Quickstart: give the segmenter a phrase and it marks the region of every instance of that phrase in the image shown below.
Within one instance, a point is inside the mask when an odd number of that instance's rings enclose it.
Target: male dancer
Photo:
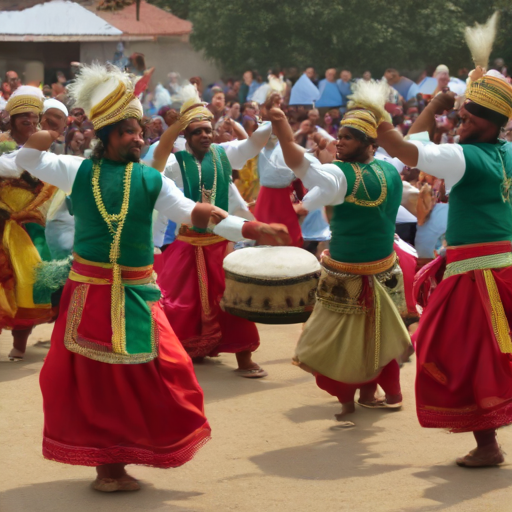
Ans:
[[[501,74],[495,71],[485,74],[481,67],[470,75],[472,80],[466,92],[466,101],[459,112],[461,123],[459,128],[460,144],[423,145],[404,141],[389,123],[383,123],[379,128],[379,142],[389,154],[402,160],[405,164],[445,180],[447,191],[451,191],[446,238],[448,245],[444,278],[435,290],[422,316],[417,334],[417,371],[416,392],[418,417],[422,426],[429,428],[447,428],[454,432],[473,432],[478,447],[456,461],[460,466],[475,467],[498,465],[505,460],[496,439],[496,428],[512,423],[512,341],[510,337],[510,323],[512,319],[512,207],[510,200],[512,177],[512,145],[498,139],[501,129],[512,116],[512,88]],[[454,93],[444,93],[436,96],[421,114],[413,127],[413,131],[433,130],[436,115],[453,108]],[[420,276],[423,280],[441,271],[441,258],[421,270]]]
[[[17,163],[37,176],[71,194],[76,222],[73,266],[64,290],[49,352],[40,376],[45,416],[43,453],[46,458],[69,464],[96,466],[98,475],[93,488],[104,492],[138,490],[139,484],[124,471],[127,464],[142,464],[161,468],[176,467],[189,461],[210,436],[210,428],[204,415],[202,392],[196,380],[191,362],[171,328],[159,304],[160,292],[153,282],[153,245],[151,221],[154,208],[176,221],[206,228],[211,223],[216,234],[239,241],[248,232],[264,243],[274,243],[278,236],[286,237],[286,231],[232,217],[211,204],[197,204],[183,196],[173,183],[155,170],[139,163],[143,141],[141,124],[142,108],[130,76],[116,69],[95,65],[84,68],[69,89],[76,104],[84,108],[94,125],[99,141],[92,159],[81,163],[45,152],[58,134],[44,130],[34,134],[17,156]]]
[[[373,159],[373,147],[377,134],[377,116],[384,116],[383,106],[373,99],[371,94],[366,97],[356,89],[353,96],[355,109],[348,112],[342,120],[337,143],[337,160],[332,164],[321,164],[294,142],[293,133],[282,111],[274,108],[271,112],[274,133],[278,136],[286,163],[310,191],[302,202],[305,208],[312,209],[325,205],[333,205],[333,216],[330,222],[332,234],[330,249],[322,255],[322,271],[317,294],[317,302],[298,343],[294,360],[295,364],[314,374],[318,386],[337,398],[342,404],[342,412],[335,417],[349,427],[354,423],[345,421],[346,415],[355,412],[354,397],[356,390],[360,389],[359,405],[373,408],[399,408],[402,402],[397,359],[409,348],[410,340],[393,300],[395,296],[403,304],[403,280],[393,247],[395,218],[400,205],[402,186],[400,178],[393,165]],[[381,385],[387,395],[384,400],[375,398],[377,384]]]
[[[163,253],[163,268],[158,275],[158,283],[163,292],[162,305],[169,321],[189,355],[197,361],[207,356],[215,356],[222,352],[235,353],[238,365],[237,374],[247,378],[258,378],[267,376],[266,372],[252,360],[252,353],[259,347],[259,335],[255,324],[243,318],[233,316],[221,310],[220,303],[225,287],[223,260],[226,254],[227,239],[192,226],[181,225],[177,239]],[[184,192],[185,196],[195,201],[214,205],[239,215],[252,217],[232,180],[232,168],[240,168],[260,151],[270,136],[271,124],[267,123],[254,132],[249,139],[218,144],[213,144],[212,114],[201,102],[193,86],[187,86],[188,99],[183,104],[179,121],[172,125],[162,137],[154,153],[154,167],[165,172]],[[176,138],[184,130],[187,145],[186,150],[170,155]]]

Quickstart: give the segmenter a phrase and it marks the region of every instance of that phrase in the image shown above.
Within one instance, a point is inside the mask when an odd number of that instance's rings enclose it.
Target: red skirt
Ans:
[[[224,293],[225,281],[223,262],[226,252],[227,241],[220,242],[205,246],[197,246],[177,239],[165,250],[161,258],[161,269],[157,280],[162,292],[161,305],[178,338],[191,357],[215,356],[221,353],[236,353],[244,351],[255,351],[259,346],[259,334],[255,324],[245,319],[228,314],[220,309],[220,302]]]
[[[279,223],[283,224],[287,227],[292,240],[292,245],[298,247],[302,248],[303,243],[302,232],[299,224],[298,217],[293,207],[290,197],[291,191],[291,187],[281,188],[270,188],[261,186],[257,199],[254,215],[258,221],[266,223]]]
[[[510,354],[502,352],[496,338],[491,315],[492,304],[496,304],[496,296],[492,297],[488,292],[482,270],[475,270],[445,278],[435,289],[421,318],[417,333],[417,369],[416,390],[417,412],[420,424],[428,428],[447,428],[454,432],[462,432],[492,429],[512,423],[512,360]],[[512,267],[491,270],[508,323],[512,326]],[[483,244],[473,249],[469,247],[449,248],[447,252],[447,263],[484,255],[482,248],[493,244]],[[505,247],[510,253],[510,243],[506,242]]]
[[[417,310],[413,292],[413,284],[417,262],[417,258],[412,254],[403,248],[396,242],[394,244],[394,249],[399,259],[399,264],[403,273],[405,297],[407,306],[407,310],[410,317],[419,317]]]
[[[159,329],[159,356],[150,362],[139,364],[110,364],[93,360],[68,350],[64,345],[64,339],[70,302],[74,290],[80,283],[68,280],[61,299],[60,312],[51,339],[51,347],[40,374],[40,379],[44,408],[44,427],[43,454],[45,458],[73,465],[95,466],[114,463],[137,464],[166,468],[179,466],[191,460],[198,449],[210,439],[210,428],[204,414],[203,393],[196,379],[192,363],[176,337],[158,303],[153,305],[153,317]],[[98,328],[98,319],[90,319]],[[104,308],[110,310],[109,299]],[[109,324],[104,326],[105,330],[112,329]]]

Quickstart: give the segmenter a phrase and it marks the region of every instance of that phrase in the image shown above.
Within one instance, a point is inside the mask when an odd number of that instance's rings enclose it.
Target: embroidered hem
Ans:
[[[422,427],[427,428],[439,428],[448,429],[453,433],[473,432],[483,430],[493,429],[512,424],[512,401],[508,401],[504,405],[494,408],[493,410],[484,412],[476,407],[461,408],[460,410],[452,409],[435,408],[426,406],[418,407],[417,410],[418,419]]]
[[[124,446],[115,446],[107,448],[77,447],[65,444],[52,440],[46,437],[43,438],[43,454],[44,458],[58,462],[72,465],[95,466],[117,463],[143,465],[160,468],[178,467],[188,462],[195,456],[196,452],[210,440],[210,428],[207,423],[197,430],[180,443],[181,448],[171,447],[164,449],[153,450],[141,448]]]

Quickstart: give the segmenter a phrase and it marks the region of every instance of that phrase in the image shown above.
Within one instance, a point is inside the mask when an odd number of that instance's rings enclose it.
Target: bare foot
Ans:
[[[335,417],[337,421],[341,422],[346,420],[347,415],[352,414],[355,412],[355,403],[353,402],[349,402],[347,403],[343,403],[341,412],[337,414],[335,414]]]
[[[458,466],[472,468],[482,467],[497,466],[503,463],[505,459],[504,458],[503,453],[497,444],[492,444],[482,447],[478,447],[471,451],[467,455],[456,460]]]
[[[132,491],[140,490],[140,486],[137,480],[126,473],[125,464],[105,464],[107,465],[96,466],[97,474],[98,474],[97,478],[93,483],[93,489],[103,492]]]

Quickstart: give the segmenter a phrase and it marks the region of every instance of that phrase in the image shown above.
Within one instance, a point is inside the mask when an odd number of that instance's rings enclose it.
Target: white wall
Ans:
[[[156,41],[125,42],[125,55],[129,56],[135,52],[144,54],[147,67],[155,66],[154,82],[167,83],[167,74],[172,71],[180,73],[183,79],[188,79],[193,76],[201,76],[205,85],[214,82],[220,78],[220,72],[216,66],[206,60],[201,53],[197,52],[191,47],[190,43],[179,38],[160,38]],[[116,50],[117,43],[103,42],[93,43],[81,43],[80,61],[84,63],[91,63],[94,59],[103,62],[107,60],[112,61]]]

